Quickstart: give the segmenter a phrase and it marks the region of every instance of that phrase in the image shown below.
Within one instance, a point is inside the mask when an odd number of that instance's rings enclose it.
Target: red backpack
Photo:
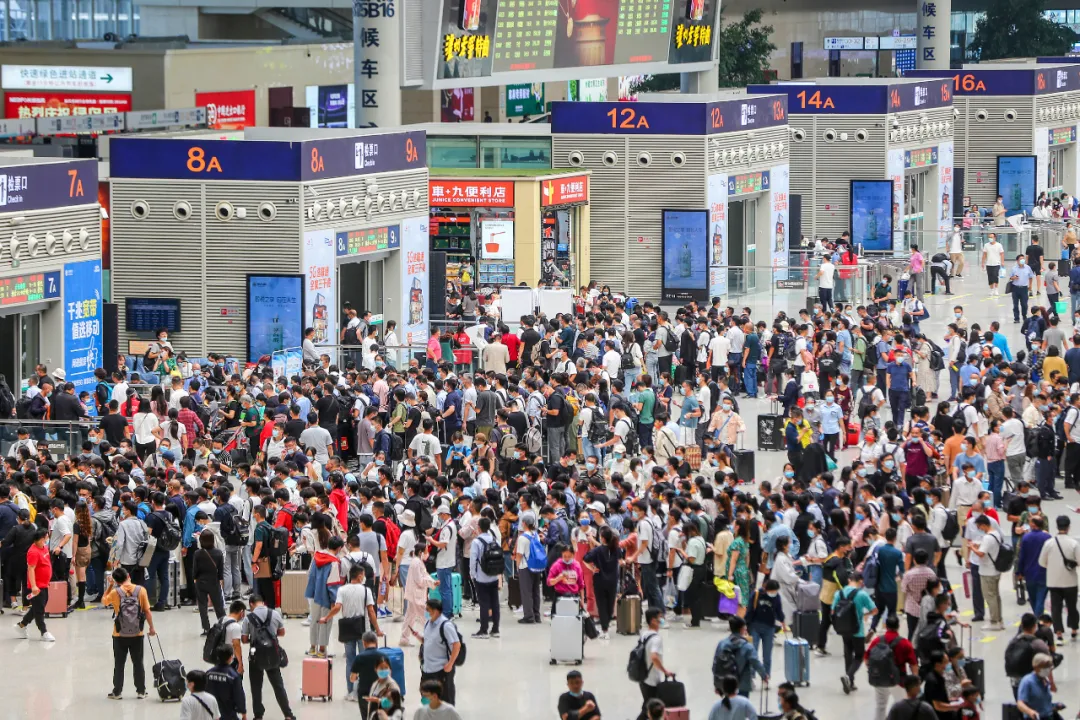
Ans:
[[[384,517],[382,519],[386,528],[386,534],[387,556],[391,563],[396,558],[399,540],[401,535],[401,530],[399,526],[391,520]]]

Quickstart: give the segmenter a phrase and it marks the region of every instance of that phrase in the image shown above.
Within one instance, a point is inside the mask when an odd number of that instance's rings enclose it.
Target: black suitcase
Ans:
[[[739,449],[733,450],[733,459],[732,464],[736,475],[740,482],[745,483],[751,483],[755,481],[755,459],[753,450]]]
[[[816,645],[820,629],[820,616],[818,611],[810,611],[808,612],[795,612],[792,626],[792,631],[796,637],[806,640],[812,646]]]
[[[1003,703],[1001,716],[1002,720],[1028,720],[1014,702]]]
[[[522,607],[521,591],[520,586],[520,579],[518,575],[513,575],[508,582],[508,606],[511,608],[517,608]]]
[[[758,416],[758,430],[757,451],[779,451],[784,449],[784,434],[783,430],[784,418],[781,414],[763,414]]]
[[[148,642],[151,650],[153,661],[152,669],[153,685],[162,701],[181,700],[187,691],[186,674],[184,666],[180,660],[166,660],[158,637],[158,650],[161,655],[160,661],[154,650],[153,638],[149,638]]]
[[[813,311],[814,305],[820,303],[820,296],[809,295],[811,296],[807,296],[805,309],[812,313]]]
[[[986,686],[985,666],[984,659],[973,657],[973,630],[969,625],[968,628],[969,649],[965,659],[964,668],[965,673],[971,682],[979,691],[981,696],[985,696]],[[961,624],[960,629],[962,646],[962,636],[965,628]]]
[[[718,618],[719,592],[711,578],[711,573],[707,581],[701,587],[703,610],[703,617],[708,618]],[[711,563],[711,560],[706,561]]]

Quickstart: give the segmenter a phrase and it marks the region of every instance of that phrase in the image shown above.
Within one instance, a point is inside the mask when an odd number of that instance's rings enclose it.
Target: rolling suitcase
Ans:
[[[310,611],[309,603],[305,595],[307,585],[308,573],[304,571],[285,571],[280,580],[281,592],[279,611],[283,617],[298,617],[307,616]]]
[[[170,557],[168,564],[169,591],[164,603],[167,607],[174,608],[180,606],[180,569],[181,563],[174,557]]]
[[[771,693],[767,683],[761,683],[761,697],[759,703],[759,707],[758,720],[783,720],[783,712],[779,709],[775,712],[770,712],[768,708]]]
[[[860,429],[854,422],[849,422],[847,428],[847,446],[851,447],[856,446],[859,444]]]
[[[664,680],[659,683],[656,688],[656,697],[662,701],[666,707],[683,707],[687,705],[685,685],[673,676],[670,680]]]
[[[732,465],[735,472],[736,476],[741,483],[753,483],[755,480],[755,458],[753,450],[737,449],[733,451]]]
[[[513,609],[522,607],[521,591],[520,586],[520,577],[516,574],[509,578],[507,585],[508,589],[507,599],[509,608]]]
[[[61,617],[67,617],[69,605],[69,585],[67,581],[53,581],[49,583],[48,591],[49,595],[45,608],[46,617],[52,618]]]
[[[689,720],[690,716],[689,708],[684,706],[685,707],[669,707],[665,708],[665,720]]]
[[[550,664],[554,665],[560,662],[571,662],[577,665],[581,664],[583,660],[584,636],[582,618],[578,615],[562,615],[556,614],[551,617],[550,629],[551,633],[550,644]]]
[[[399,647],[389,648],[384,634],[383,640],[384,646],[381,650],[382,654],[387,657],[391,667],[391,677],[399,686],[402,697],[404,698],[406,694],[405,658],[403,649]]]
[[[981,695],[985,695],[986,689],[985,663],[983,659],[974,657],[973,652],[973,631],[971,627],[967,626],[969,646],[964,665],[964,671],[968,678],[975,687],[978,688]],[[962,647],[962,636],[965,628],[961,624],[960,629],[961,636],[960,643]]]
[[[640,631],[642,610],[640,596],[622,596],[617,603],[617,621],[616,630],[617,634],[630,635],[636,636]]]
[[[692,469],[701,467],[701,450],[700,446],[694,445],[689,445],[684,448],[684,459]]]
[[[787,639],[784,644],[785,679],[797,687],[810,684],[810,644],[804,639]]]
[[[758,416],[758,433],[757,450],[762,451],[779,451],[784,449],[784,418],[780,411],[780,402],[772,399],[770,414],[762,414]]]
[[[457,616],[461,615],[463,604],[463,594],[462,577],[460,573],[454,572],[452,576],[453,608],[453,614]],[[434,587],[429,590],[429,598],[441,598],[440,588]],[[431,576],[437,579],[435,574]]]
[[[792,631],[795,637],[805,640],[810,644],[816,644],[820,629],[820,614],[816,611],[808,612],[796,612],[794,615]]]
[[[305,657],[302,664],[301,693],[301,700],[318,699],[325,701],[332,701],[332,661],[328,658]]]
[[[1001,716],[1002,720],[1028,720],[1028,719],[1014,702],[1003,703]]]
[[[797,612],[811,612],[818,613],[820,606],[820,585],[816,583],[811,582],[799,581],[796,592],[796,608]]]
[[[152,669],[153,685],[162,701],[181,700],[187,691],[186,672],[181,660],[166,660],[161,643],[160,637],[157,637],[158,651],[161,656],[160,660],[154,650],[154,637],[148,637],[148,643],[151,650],[153,662]]]

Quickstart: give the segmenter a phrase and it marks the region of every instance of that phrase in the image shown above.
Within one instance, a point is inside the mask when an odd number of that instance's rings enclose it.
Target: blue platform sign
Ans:
[[[63,272],[64,334],[64,367],[67,381],[75,385],[76,394],[84,390],[92,391],[95,384],[95,369],[102,365],[102,326],[103,310],[101,261],[96,259],[65,264]]]

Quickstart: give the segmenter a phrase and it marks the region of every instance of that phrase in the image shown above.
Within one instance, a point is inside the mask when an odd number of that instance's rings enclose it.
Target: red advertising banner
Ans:
[[[5,118],[27,118],[50,117],[126,112],[132,109],[131,94],[19,91],[6,91],[4,99]]]
[[[429,204],[433,207],[452,207],[456,206],[481,207],[514,207],[514,183],[509,181],[465,180],[429,180]]]
[[[206,107],[208,128],[230,130],[242,129],[247,126],[252,126],[256,125],[255,108],[255,90],[247,90],[212,92],[199,92],[195,94],[195,107]]]
[[[588,175],[583,174],[542,181],[541,196],[541,206],[549,206],[588,203]]]

